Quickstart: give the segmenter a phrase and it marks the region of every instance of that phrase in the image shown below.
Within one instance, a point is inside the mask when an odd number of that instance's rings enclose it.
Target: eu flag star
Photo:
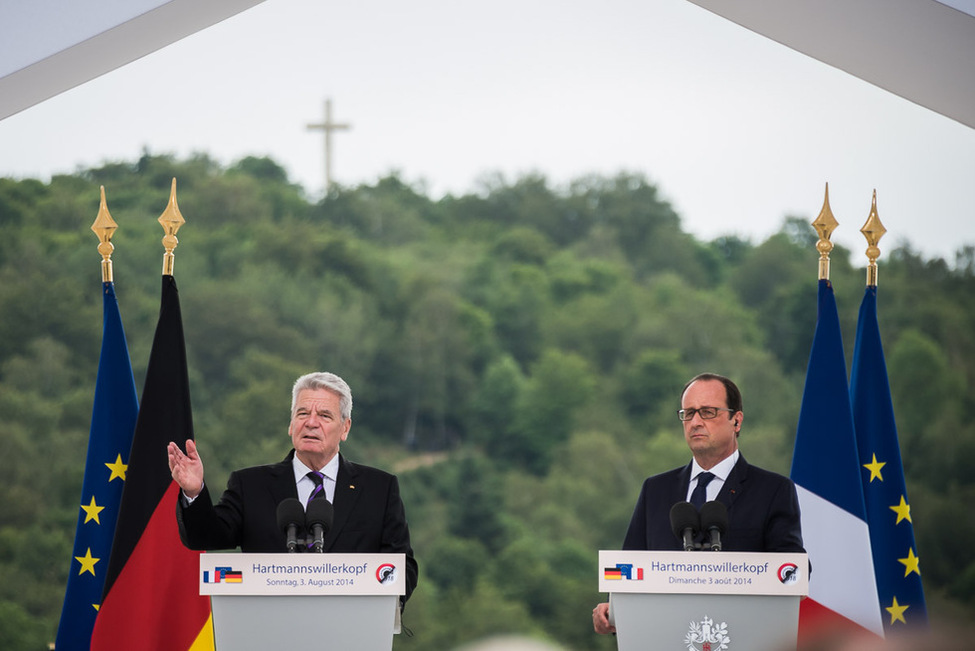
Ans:
[[[94,565],[101,559],[92,557],[90,548],[88,548],[84,557],[74,557],[81,565],[79,572],[80,575],[87,571],[90,572],[95,577]]]
[[[112,471],[108,481],[110,482],[116,478],[121,478],[124,482],[125,478],[125,473],[127,469],[127,465],[122,462],[120,453],[114,463],[106,463],[105,465]]]
[[[884,608],[891,616],[890,624],[894,624],[897,620],[906,624],[906,620],[904,617],[904,613],[909,607],[908,605],[900,606],[896,598],[894,596],[892,606]]]
[[[906,502],[905,497],[902,495],[900,499],[900,504],[898,505],[888,507],[897,514],[897,518],[895,525],[900,523],[901,521],[906,520],[911,523],[910,507]]]
[[[905,558],[897,559],[901,563],[905,565],[905,572],[904,576],[907,577],[910,573],[914,572],[920,575],[919,564],[919,558],[914,553],[913,549],[909,549],[909,555]]]
[[[870,472],[870,483],[876,478],[883,482],[881,470],[886,464],[886,462],[878,462],[875,453],[872,458],[872,462],[868,464],[864,464],[863,467],[867,468]]]
[[[99,514],[105,507],[97,506],[94,496],[93,496],[89,505],[85,506],[83,503],[80,508],[85,511],[86,515],[84,523],[94,520],[97,524],[101,524],[99,520]]]

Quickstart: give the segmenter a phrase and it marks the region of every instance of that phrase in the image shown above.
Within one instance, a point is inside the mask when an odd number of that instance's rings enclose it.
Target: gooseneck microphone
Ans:
[[[700,517],[696,508],[689,502],[684,501],[673,504],[670,513],[670,519],[672,530],[677,538],[682,540],[684,551],[693,551],[695,547],[694,539],[700,530]]]
[[[309,551],[320,553],[324,552],[323,547],[324,537],[330,528],[334,518],[334,510],[332,504],[325,499],[312,499],[308,505],[304,515],[307,529],[311,532],[313,538]]]
[[[700,511],[700,515],[701,529],[707,533],[710,541],[704,545],[708,545],[711,551],[722,551],[721,536],[727,532],[729,522],[727,508],[724,503],[717,501],[710,501],[703,504]]]
[[[299,527],[303,525],[305,521],[305,511],[300,502],[297,498],[287,498],[278,504],[276,512],[277,522],[279,529],[286,531],[287,543],[287,552],[294,553],[298,551],[297,535]]]

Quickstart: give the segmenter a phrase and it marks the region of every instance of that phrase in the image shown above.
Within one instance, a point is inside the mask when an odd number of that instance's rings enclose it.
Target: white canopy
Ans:
[[[689,0],[694,3],[758,33],[966,125],[975,126],[975,0],[732,0]],[[121,2],[98,0],[32,0],[28,2],[5,2],[0,9],[0,120],[123,65],[262,2],[258,0],[128,0]]]
[[[786,0],[689,0],[694,3],[751,30],[975,129],[975,0]]]
[[[264,0],[127,0],[123,2],[106,2],[102,0],[32,0],[23,2],[5,1],[0,8],[0,120],[119,67],[258,4]]]

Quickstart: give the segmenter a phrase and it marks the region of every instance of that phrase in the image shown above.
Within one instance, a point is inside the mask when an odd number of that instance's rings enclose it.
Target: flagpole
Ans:
[[[832,233],[839,225],[832,212],[829,202],[828,182],[825,189],[825,196],[823,206],[817,218],[811,224],[815,229],[819,237],[816,247],[820,254],[819,261],[819,280],[830,280],[830,254],[834,246],[830,239]]]
[[[877,261],[881,252],[878,246],[880,239],[888,232],[880,220],[877,208],[876,190],[873,190],[871,210],[864,225],[860,230],[867,241],[868,247],[865,252],[868,259],[868,263],[866,271],[866,287],[876,287],[878,283],[878,270]]]
[[[174,250],[178,244],[176,233],[185,222],[179,209],[176,198],[176,180],[175,176],[172,180],[170,197],[167,207],[158,219],[164,230],[165,234],[162,240],[165,251],[163,262],[162,276],[172,276],[174,269]]]
[[[879,241],[886,231],[879,218],[874,190],[870,214],[861,232],[867,240],[866,254],[868,259],[866,286],[858,318],[850,385],[863,487],[879,601],[878,609],[888,634],[928,625],[928,616],[914,531],[887,370],[880,333],[877,310],[877,259],[880,254]]]
[[[182,546],[174,511],[179,489],[168,468],[164,451],[169,440],[185,445],[193,436],[187,361],[178,293],[173,273],[176,232],[185,223],[176,202],[176,182],[173,178],[169,204],[158,220],[165,230],[162,287],[159,318],[153,340],[129,458],[126,485],[122,495],[116,531],[106,573],[105,590],[87,651],[114,651],[121,648],[150,649],[157,651],[213,651],[214,645],[209,599],[199,596],[198,581],[199,553]]]
[[[111,242],[114,233],[118,226],[108,211],[104,186],[100,186],[100,206],[96,218],[91,227],[92,231],[98,236],[100,243],[97,248],[102,257],[101,267],[102,273],[102,282],[113,282],[113,267],[111,256],[114,250],[114,246]]]

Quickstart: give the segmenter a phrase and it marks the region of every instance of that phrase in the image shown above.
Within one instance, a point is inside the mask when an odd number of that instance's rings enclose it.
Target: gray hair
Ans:
[[[350,386],[340,377],[330,372],[314,372],[302,376],[297,379],[293,387],[291,412],[293,417],[299,393],[304,390],[315,390],[326,389],[339,395],[340,401],[340,415],[343,420],[347,420],[351,417],[353,402]]]

